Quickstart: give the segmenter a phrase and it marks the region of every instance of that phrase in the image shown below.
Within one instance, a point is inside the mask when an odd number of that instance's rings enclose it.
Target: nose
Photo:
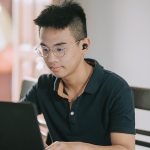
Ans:
[[[48,55],[48,62],[51,62],[49,63],[54,62],[58,59],[57,58],[53,53],[51,50]]]

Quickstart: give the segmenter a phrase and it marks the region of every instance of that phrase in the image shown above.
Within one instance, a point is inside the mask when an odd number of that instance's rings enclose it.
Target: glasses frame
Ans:
[[[55,50],[54,48],[48,48],[47,46],[41,45],[40,44],[35,48],[35,52],[41,57],[46,58],[48,57],[50,52],[51,52],[55,55],[53,56],[59,57],[63,57],[66,53],[66,48],[64,48],[64,52],[63,55],[58,56],[60,55],[56,55]],[[39,49],[41,46],[46,48],[48,50],[47,55],[43,56],[45,55],[42,55]],[[80,40],[78,40],[74,43],[73,43],[72,47],[73,46],[80,42],[82,39]]]

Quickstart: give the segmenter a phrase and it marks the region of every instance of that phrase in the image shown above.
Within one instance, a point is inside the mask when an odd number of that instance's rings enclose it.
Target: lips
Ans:
[[[53,72],[58,72],[59,71],[61,67],[50,67],[50,70]]]

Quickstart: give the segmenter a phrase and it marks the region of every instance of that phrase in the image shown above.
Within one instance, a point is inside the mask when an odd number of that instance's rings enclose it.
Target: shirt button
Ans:
[[[73,116],[74,114],[73,110],[71,113],[70,111],[70,115]]]

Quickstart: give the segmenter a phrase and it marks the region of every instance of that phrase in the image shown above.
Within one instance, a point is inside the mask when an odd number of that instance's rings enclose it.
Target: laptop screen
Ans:
[[[38,123],[33,105],[30,103],[20,103],[4,102],[0,102],[0,149],[3,150],[43,150],[44,148],[39,128]]]

